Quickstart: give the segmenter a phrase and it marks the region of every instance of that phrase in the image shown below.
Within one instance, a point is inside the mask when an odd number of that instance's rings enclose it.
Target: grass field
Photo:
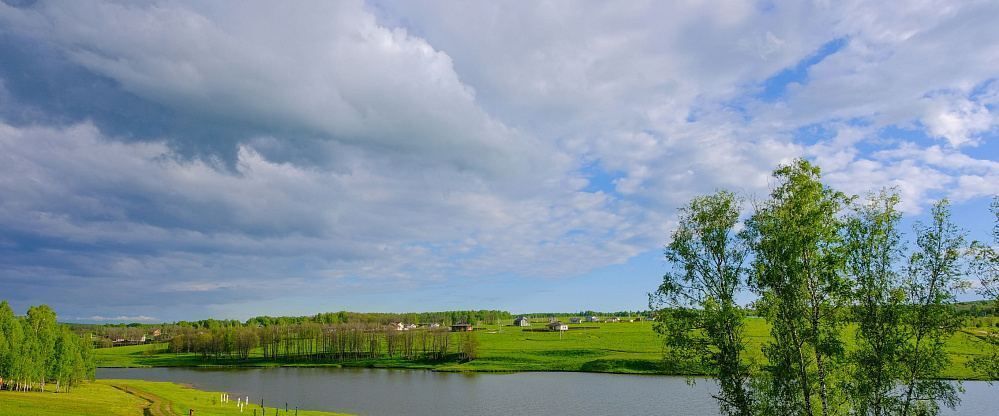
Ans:
[[[122,416],[137,416],[145,414],[156,416],[174,416],[187,415],[192,408],[195,415],[231,416],[252,414],[253,409],[261,410],[259,406],[247,406],[241,414],[235,400],[221,404],[219,393],[197,390],[172,383],[131,380],[100,380],[96,382],[86,383],[68,393],[34,392],[16,392],[0,391],[0,416],[22,416],[26,415],[49,416],[103,415]],[[299,416],[335,416],[341,414],[315,411],[300,411]],[[266,414],[277,414],[276,409],[268,407]]]
[[[434,369],[440,371],[572,371],[653,374],[682,374],[684,371],[666,370],[662,360],[661,340],[653,331],[651,322],[613,323],[570,325],[570,328],[581,326],[599,326],[597,330],[571,330],[564,333],[523,331],[522,328],[509,326],[486,326],[476,332],[480,343],[479,358],[465,363],[452,362],[433,363],[390,358],[330,364],[330,366],[345,366]],[[257,350],[247,363],[204,361],[196,354],[174,354],[167,352],[165,343],[97,350],[98,367],[206,366],[223,365],[267,366],[288,365],[318,366],[314,363],[276,362],[263,360]],[[953,363],[944,374],[945,378],[962,379],[979,379],[979,376],[965,366],[966,362],[982,353],[985,343],[972,335],[960,332],[951,339],[947,347]],[[758,363],[762,361],[760,346],[769,339],[769,328],[763,319],[751,318],[746,321],[747,341],[747,359]],[[848,328],[845,333],[852,334],[852,330]]]

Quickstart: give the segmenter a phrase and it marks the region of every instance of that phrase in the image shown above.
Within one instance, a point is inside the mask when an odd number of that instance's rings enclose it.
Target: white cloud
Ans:
[[[462,83],[453,69],[450,56],[403,29],[380,26],[360,1],[302,3],[294,7],[266,2],[246,2],[238,8],[216,7],[199,2],[180,2],[136,4],[89,1],[56,4],[41,2],[37,7],[20,9],[0,4],[0,20],[19,33],[28,33],[58,46],[78,64],[118,82],[127,91],[185,112],[198,113],[230,123],[254,125],[295,135],[318,135],[424,162],[441,162],[492,176],[521,178],[531,175],[549,175],[562,164],[552,148],[493,119],[476,105],[474,89]]]
[[[231,154],[188,157],[175,144],[214,138],[174,131],[162,137],[113,136],[85,120],[46,127],[0,122],[0,194],[0,225],[8,230],[59,243],[5,265],[5,278],[27,291],[32,276],[44,275],[70,288],[119,286],[140,294],[135,303],[154,301],[157,293],[181,293],[189,304],[241,302],[309,289],[310,293],[418,286],[493,275],[574,276],[658,248],[676,209],[695,195],[726,187],[759,198],[770,188],[773,167],[803,154],[821,165],[830,183],[853,194],[893,185],[902,193],[905,211],[915,213],[942,195],[961,201],[999,192],[995,155],[972,155],[995,140],[999,98],[999,7],[993,2],[914,2],[903,5],[862,2],[772,4],[735,0],[723,4],[639,2],[617,3],[387,2],[242,3],[238,9],[196,2],[128,3],[85,1],[16,8],[0,4],[0,31],[57,51],[73,63],[168,111],[192,115],[210,125],[239,126],[249,132],[231,143]],[[837,38],[844,47],[813,65],[783,74]],[[787,83],[777,96],[760,99],[765,81],[779,73]],[[0,88],[0,117],[17,106],[14,90]],[[19,244],[17,238],[0,240],[3,247]],[[927,138],[900,137],[896,130]]]
[[[975,135],[991,130],[994,126],[999,125],[999,117],[992,113],[986,105],[960,97],[945,97],[929,97],[930,103],[927,109],[927,114],[923,118],[923,122],[927,127],[930,134],[937,137],[944,138],[952,146],[957,147],[969,144],[975,144],[978,140]]]
[[[154,299],[156,294],[185,294],[192,303],[202,300],[198,293],[213,294],[216,301],[286,294],[307,288],[314,294],[349,286],[348,279],[362,279],[374,287],[513,273],[534,276],[566,276],[622,261],[645,250],[662,229],[646,229],[650,214],[600,193],[581,192],[573,186],[551,187],[542,195],[512,196],[499,193],[459,170],[443,169],[417,174],[393,170],[385,159],[358,154],[343,170],[329,171],[270,161],[247,144],[241,147],[234,173],[209,161],[180,159],[162,142],[126,143],[105,137],[92,124],[81,124],[65,128],[17,127],[0,123],[0,193],[19,196],[0,201],[0,226],[7,230],[78,247],[79,254],[49,252],[36,260],[25,257],[4,272],[12,282],[27,282],[38,274],[49,280],[48,292],[65,291],[67,297],[86,286],[91,291],[132,289]],[[63,258],[54,265],[50,261],[55,254]]]

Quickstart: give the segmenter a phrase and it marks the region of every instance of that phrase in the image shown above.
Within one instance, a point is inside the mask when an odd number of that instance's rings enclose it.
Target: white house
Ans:
[[[600,318],[599,318],[595,316],[591,316],[587,317],[587,319],[588,322],[600,322]]]
[[[567,331],[569,326],[561,322],[553,322],[548,324],[548,326],[549,330],[554,331]]]
[[[517,318],[513,321],[515,326],[525,327],[530,326],[530,322],[528,318],[524,316],[522,316]]]
[[[582,322],[582,318],[576,317],[572,318],[570,318],[570,323],[574,324],[578,324]]]

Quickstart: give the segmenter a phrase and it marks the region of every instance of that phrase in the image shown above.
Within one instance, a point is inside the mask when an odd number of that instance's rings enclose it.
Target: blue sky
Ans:
[[[251,1],[234,8],[186,1],[0,2],[0,295],[21,311],[31,304],[50,303],[65,320],[84,322],[229,318],[328,311],[417,311],[476,308],[517,311],[641,310],[667,268],[659,256],[679,207],[696,195],[729,188],[751,201],[766,197],[773,168],[801,156],[820,164],[830,185],[855,195],[894,186],[902,196],[906,227],[923,218],[933,200],[951,198],[956,219],[975,238],[989,237],[988,202],[999,190],[999,15],[995,2],[884,4],[861,2],[779,4],[742,1],[680,6],[655,2],[466,2],[360,1],[295,3],[291,6]]]

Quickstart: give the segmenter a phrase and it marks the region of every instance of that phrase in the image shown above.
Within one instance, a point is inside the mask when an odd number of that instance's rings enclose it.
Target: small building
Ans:
[[[430,325],[429,323],[429,328],[433,329],[440,328],[440,323],[431,323]]]
[[[162,334],[160,329],[154,329],[152,332],[152,337],[157,338],[161,336],[161,334]]]
[[[595,316],[590,316],[586,318],[588,322],[600,322],[600,318]]]
[[[459,324],[455,324],[451,325],[451,331],[456,332],[469,331],[473,331],[474,328],[473,325],[466,323],[457,323]]]
[[[556,321],[548,324],[548,329],[551,331],[567,331],[569,326],[561,322]]]
[[[526,327],[531,325],[529,319],[526,317],[522,316],[520,317],[519,317],[514,320],[514,324],[515,326]]]
[[[570,318],[570,323],[574,324],[578,324],[582,323],[582,318],[578,317],[573,317],[575,318]]]
[[[620,318],[616,317],[611,317],[607,319],[606,318],[605,322],[620,322]]]
[[[393,329],[395,330],[402,331],[406,330],[406,325],[401,322],[391,322],[389,326]]]
[[[418,327],[418,325],[414,324],[409,324],[404,326],[404,330],[408,330],[417,329]]]

